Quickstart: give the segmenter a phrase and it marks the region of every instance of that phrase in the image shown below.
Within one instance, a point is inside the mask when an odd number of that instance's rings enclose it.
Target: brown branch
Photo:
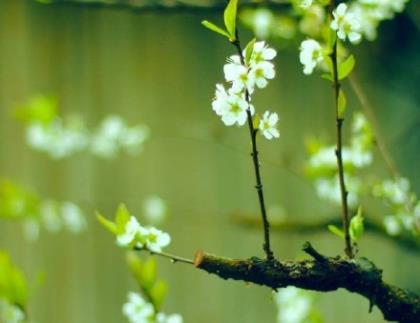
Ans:
[[[332,225],[339,226],[341,222],[338,217],[334,216],[323,219],[319,217],[312,217],[317,220],[300,220],[293,216],[288,217],[288,218],[275,221],[276,220],[270,220],[270,227],[273,231],[284,232],[291,232],[301,234],[319,233],[320,232],[328,233],[327,229],[328,225]],[[420,239],[414,236],[406,234],[402,235],[394,236],[389,235],[382,223],[365,215],[364,220],[364,226],[367,234],[371,233],[381,237],[399,246],[408,250],[420,253]],[[247,215],[239,213],[234,213],[231,218],[233,222],[243,227],[251,229],[259,228],[261,225],[261,220],[257,217],[253,215]]]
[[[306,243],[303,250],[309,254],[315,260],[291,261],[279,261],[271,259],[260,259],[255,257],[244,260],[235,260],[216,256],[200,251],[196,254],[194,263],[195,267],[224,279],[230,279],[248,282],[275,289],[291,286],[314,291],[327,292],[343,288],[351,292],[359,294],[367,298],[372,306],[376,305],[382,312],[386,320],[408,323],[415,323],[420,322],[420,297],[413,293],[385,283],[382,279],[382,271],[367,259],[363,258],[350,260],[339,257],[332,258],[323,256],[313,249],[310,244]]]
[[[330,55],[332,62],[335,105],[336,118],[336,128],[337,140],[335,152],[337,161],[341,198],[342,212],[342,225],[344,234],[345,246],[345,253],[350,258],[354,258],[354,253],[351,241],[350,232],[350,223],[351,217],[349,213],[348,200],[348,192],[346,187],[344,171],[344,167],[342,153],[342,145],[343,147],[342,139],[343,135],[342,130],[344,119],[342,115],[340,115],[339,108],[339,97],[341,86],[338,75],[338,63],[337,59],[338,37],[334,42],[331,54]],[[335,1],[332,0],[330,4],[330,11],[331,19],[334,19],[333,15],[333,11],[335,8]]]

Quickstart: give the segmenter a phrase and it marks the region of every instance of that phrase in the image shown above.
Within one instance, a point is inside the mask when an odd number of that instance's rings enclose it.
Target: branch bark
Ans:
[[[341,288],[363,296],[369,300],[371,309],[375,304],[381,310],[386,320],[407,323],[415,323],[420,322],[420,297],[412,292],[388,284],[382,280],[382,270],[378,269],[372,262],[365,258],[352,259],[348,260],[340,257],[326,257],[318,253],[309,243],[305,243],[303,250],[313,258],[313,260],[293,261],[279,261],[272,259],[262,259],[255,257],[243,260],[236,260],[215,256],[198,250],[194,263],[195,267],[224,279],[230,279],[248,282],[275,289],[292,286],[304,289],[323,292],[334,291]]]

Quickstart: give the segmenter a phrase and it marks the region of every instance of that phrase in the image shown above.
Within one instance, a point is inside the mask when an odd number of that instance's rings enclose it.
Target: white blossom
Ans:
[[[253,50],[251,55],[250,64],[251,66],[254,65],[258,64],[264,61],[268,61],[273,59],[275,58],[277,54],[275,50],[267,46],[264,41],[254,42]]]
[[[6,300],[4,300],[0,299],[0,322],[9,323],[21,323],[25,322],[25,315],[23,311],[17,306],[10,303]]]
[[[79,233],[85,230],[87,226],[86,220],[84,215],[81,209],[76,204],[69,202],[64,202],[61,206],[61,214],[64,224],[69,231],[75,233]]]
[[[154,315],[154,309],[152,304],[146,302],[139,294],[131,291],[128,295],[128,302],[123,305],[123,313],[127,318],[130,323],[150,323]]]
[[[402,230],[401,225],[397,218],[396,217],[392,215],[387,215],[389,216],[385,216],[383,222],[385,229],[388,234],[392,236],[396,236],[400,234]]]
[[[302,42],[300,48],[300,61],[304,66],[304,74],[308,75],[311,74],[316,66],[323,61],[324,58],[321,45],[315,40],[309,39]]]
[[[277,113],[271,113],[268,111],[266,111],[261,119],[259,123],[259,129],[264,136],[268,139],[270,140],[274,138],[278,138],[280,136],[279,132],[277,128],[277,124],[279,119]]]
[[[234,93],[239,93],[244,90],[247,90],[250,94],[253,93],[255,84],[255,79],[246,66],[242,65],[240,59],[238,55],[235,55],[230,57],[227,64],[225,64],[224,69],[225,80],[232,83],[231,91]]]
[[[252,78],[254,79],[255,85],[259,88],[264,88],[266,87],[268,83],[267,79],[272,79],[275,77],[275,73],[274,66],[272,63],[265,61],[261,61],[261,62],[254,64],[251,69],[251,73],[253,74]]]
[[[360,27],[360,22],[358,17],[354,15],[354,13],[348,11],[347,5],[341,2],[333,13],[334,18],[330,26],[333,30],[337,31],[337,36],[344,41],[347,37],[351,43],[356,43],[361,40]]]
[[[141,227],[136,217],[132,216],[131,216],[129,220],[126,224],[123,232],[117,235],[117,244],[120,246],[125,247],[129,245],[135,240],[136,236],[140,231]]]
[[[156,317],[156,323],[183,323],[183,319],[181,315],[177,314],[165,315],[167,314],[162,313],[158,313]]]
[[[150,222],[155,223],[161,223],[165,217],[167,213],[167,208],[166,203],[163,199],[158,196],[151,196],[147,198],[146,198],[143,203],[143,207],[144,217],[146,217]]]
[[[147,248],[148,249],[155,252],[159,252],[161,251],[163,247],[165,247],[170,244],[171,239],[168,233],[166,233],[160,230],[153,227],[149,227],[151,228],[148,228],[144,235],[145,239],[145,243]]]
[[[312,299],[308,293],[297,288],[293,287],[288,287],[280,290],[274,294],[274,299],[278,308],[277,323],[302,323],[307,322],[310,315],[313,304]]]

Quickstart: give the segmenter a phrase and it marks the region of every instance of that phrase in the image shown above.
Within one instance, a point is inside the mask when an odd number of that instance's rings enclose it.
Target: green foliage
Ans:
[[[224,30],[213,23],[206,20],[202,21],[203,26],[204,26],[210,30],[217,33],[222,35],[228,38],[230,38],[230,37],[229,33]]]
[[[117,228],[114,222],[111,221],[107,219],[98,212],[97,211],[96,216],[98,221],[109,231],[113,234],[117,235]]]
[[[167,286],[165,282],[157,279],[157,264],[155,258],[149,258],[144,261],[139,258],[134,252],[127,253],[127,262],[132,273],[134,277],[142,292],[145,296],[153,305],[157,313],[162,305],[165,299],[167,292]]]
[[[351,239],[351,240],[356,242],[360,239],[364,232],[364,219],[362,215],[362,209],[363,208],[359,207],[356,215],[351,219],[349,231]]]
[[[340,119],[344,117],[344,112],[345,114],[347,102],[346,97],[342,89],[340,89],[338,97],[337,108],[338,119],[339,117]]]
[[[334,225],[328,225],[328,229],[330,232],[343,239],[345,238],[345,235],[343,231]]]
[[[125,229],[127,223],[129,222],[130,218],[130,213],[127,208],[124,204],[120,204],[120,205],[117,210],[114,218],[114,222],[107,219],[101,214],[98,212],[96,212],[96,216],[99,223],[103,225],[108,231],[115,235],[117,235],[123,233]]]
[[[4,251],[0,250],[0,299],[3,298],[7,300],[12,304],[16,304],[24,308],[27,300],[28,291],[26,278],[19,268],[13,264],[8,254]]]
[[[347,59],[338,65],[338,79],[341,80],[345,79],[352,71],[354,69],[356,61],[353,55],[350,55]]]
[[[26,104],[22,106],[17,108],[15,114],[18,120],[27,123],[37,122],[46,125],[55,119],[58,115],[58,101],[55,97],[51,97],[40,95],[30,98]]]
[[[40,201],[38,196],[22,187],[19,186],[8,180],[0,180],[0,217],[12,219],[25,218],[32,216],[36,216],[38,212]]]
[[[248,43],[245,48],[245,61],[248,66],[253,52],[253,48],[256,41],[255,37],[254,39],[253,39],[249,42]]]
[[[230,0],[224,12],[224,20],[225,26],[230,36],[230,41],[235,41],[236,39],[236,24],[237,8],[237,4],[238,0]]]

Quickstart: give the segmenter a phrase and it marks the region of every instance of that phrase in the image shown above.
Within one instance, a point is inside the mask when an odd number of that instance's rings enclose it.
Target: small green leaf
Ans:
[[[354,68],[355,64],[355,59],[353,55],[350,55],[346,60],[339,64],[338,71],[338,79],[341,80],[342,80],[348,76]]]
[[[338,228],[334,225],[328,225],[328,230],[332,233],[343,239],[345,238],[344,232],[340,229]]]
[[[99,212],[96,212],[96,216],[98,221],[109,231],[114,234],[117,234],[117,229],[116,224],[102,216]]]
[[[332,82],[334,81],[332,76],[330,75],[332,74],[325,73],[321,75],[322,78],[326,80],[328,80]]]
[[[139,285],[140,286],[142,286],[142,262],[139,256],[134,252],[128,252],[126,257],[127,263],[129,266],[132,272],[134,277]]]
[[[124,232],[126,224],[129,222],[130,218],[130,214],[128,210],[124,204],[121,204],[118,209],[115,216],[116,231],[117,233],[121,233]]]
[[[364,230],[364,219],[362,215],[362,209],[360,206],[359,208],[356,215],[351,219],[350,224],[350,230],[349,230],[352,241],[356,241],[360,239],[363,234]]]
[[[338,113],[338,118],[343,118],[346,108],[347,103],[346,98],[344,92],[340,89],[338,97],[338,103],[337,101],[338,107],[337,105]]]
[[[155,258],[150,257],[145,263],[144,261],[141,272],[141,285],[148,289],[152,287],[155,283],[157,275],[157,264]]]
[[[167,293],[167,286],[165,282],[161,280],[160,280],[156,282],[156,283],[153,287],[150,292],[151,296],[152,296],[153,302],[158,309],[162,306],[160,305],[162,305]]]
[[[254,38],[246,45],[245,50],[245,61],[248,66],[253,52],[254,45],[256,41],[256,39]]]
[[[224,20],[225,26],[230,36],[230,41],[235,41],[236,39],[236,22],[237,8],[237,4],[238,0],[230,0],[224,12]]]
[[[253,119],[253,127],[255,130],[259,128],[260,118],[259,114],[257,113],[256,113]]]
[[[228,38],[230,38],[230,35],[226,31],[214,24],[206,20],[204,20],[203,22],[202,20],[202,25],[209,29],[210,30],[214,32],[222,35]]]

